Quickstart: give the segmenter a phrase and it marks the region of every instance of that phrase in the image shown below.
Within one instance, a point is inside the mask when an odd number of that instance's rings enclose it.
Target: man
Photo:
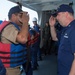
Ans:
[[[33,26],[34,24],[33,28],[39,35],[39,36],[37,44],[37,48],[35,48],[39,51],[37,53],[38,60],[42,60],[40,47],[40,27],[37,23],[37,18],[35,16],[32,21],[33,21]]]
[[[31,60],[32,68],[33,70],[37,70],[37,51],[36,46],[38,38],[39,37],[35,35],[37,35],[35,30],[31,28],[29,30],[31,42],[30,48],[31,54]],[[36,37],[36,41],[35,39]]]
[[[58,51],[58,75],[75,75],[75,27],[74,12],[73,10],[69,5],[63,4],[62,5],[61,4],[57,10],[57,16],[55,17],[51,16],[49,20],[49,22],[51,30],[52,39],[58,41],[60,40],[57,38],[57,36],[54,25],[55,25],[56,21],[57,20],[60,24],[60,25],[64,27],[61,34],[60,43]]]
[[[1,37],[1,42],[4,44],[8,44],[6,45],[8,46],[2,50],[4,51],[0,53],[1,59],[6,69],[6,73],[7,71],[6,75],[20,75],[20,66],[25,63],[26,63],[27,59],[26,60],[27,53],[25,43],[27,42],[28,34],[28,25],[29,17],[28,13],[21,10],[19,6],[15,6],[11,8],[8,13],[8,17],[10,21],[10,23],[2,30]],[[5,49],[7,50],[5,51],[4,49]]]

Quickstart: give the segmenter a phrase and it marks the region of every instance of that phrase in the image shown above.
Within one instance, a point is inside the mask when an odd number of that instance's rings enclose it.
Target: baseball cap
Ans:
[[[74,14],[74,12],[71,6],[70,6],[66,4],[64,4],[60,5],[57,9],[57,13],[62,12],[68,12]]]
[[[19,6],[15,6],[11,8],[8,13],[8,14],[9,19],[12,15],[13,14],[22,12],[22,10]]]

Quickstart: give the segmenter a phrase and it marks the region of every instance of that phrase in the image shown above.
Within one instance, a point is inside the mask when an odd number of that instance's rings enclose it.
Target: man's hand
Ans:
[[[28,12],[21,12],[18,17],[19,21],[23,23],[28,23],[29,21],[29,16]]]
[[[56,22],[56,21],[55,17],[51,16],[49,20],[49,24],[50,26],[54,26]]]
[[[28,12],[20,12],[18,15],[18,19],[21,24],[21,28],[17,36],[17,37],[16,41],[20,43],[25,44],[27,42],[28,34],[28,28],[29,16]]]

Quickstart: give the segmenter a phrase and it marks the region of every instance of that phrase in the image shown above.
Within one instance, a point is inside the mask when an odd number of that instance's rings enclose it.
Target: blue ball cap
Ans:
[[[70,6],[66,4],[64,4],[60,5],[57,9],[57,13],[62,12],[68,12],[74,14],[74,12],[72,8],[71,6],[70,8]]]
[[[15,6],[11,8],[8,13],[8,14],[9,19],[12,15],[13,14],[22,12],[22,10],[19,6]]]

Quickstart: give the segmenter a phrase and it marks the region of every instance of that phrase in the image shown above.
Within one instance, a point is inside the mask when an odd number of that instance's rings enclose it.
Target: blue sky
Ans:
[[[7,0],[0,0],[0,20],[6,20],[4,19],[8,20],[8,12],[10,8],[17,5],[17,4],[14,3]],[[27,11],[29,14],[30,18],[29,22],[31,25],[32,26],[33,25],[32,21],[33,17],[39,18],[38,17],[37,12],[25,7],[22,7],[22,10]]]

